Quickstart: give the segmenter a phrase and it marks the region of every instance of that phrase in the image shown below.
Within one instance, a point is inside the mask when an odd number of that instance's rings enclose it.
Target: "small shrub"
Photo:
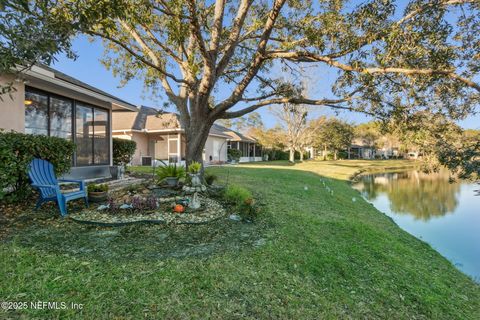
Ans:
[[[117,138],[113,138],[112,141],[113,157],[113,161],[114,165],[125,165],[131,162],[131,161],[136,149],[136,142],[132,140],[129,140]]]
[[[244,202],[237,206],[238,212],[241,218],[245,221],[252,222],[255,220],[259,213],[259,209],[255,202],[253,198],[249,198],[244,201]]]
[[[182,166],[178,166],[175,164],[169,164],[158,168],[156,172],[158,179],[161,181],[168,177],[172,177],[181,178],[185,177],[185,168]]]
[[[252,222],[257,216],[259,212],[259,208],[256,203],[250,191],[240,186],[234,185],[230,185],[224,192],[224,200],[233,205],[239,216],[245,221]]]
[[[106,184],[89,184],[87,188],[88,192],[105,192],[109,190],[109,186]]]
[[[194,161],[192,161],[188,166],[188,172],[192,174],[196,174],[200,172],[202,166],[201,163]]]
[[[242,152],[240,150],[234,149],[228,149],[227,154],[228,152],[228,158],[231,160],[239,161],[240,157],[242,156]]]
[[[224,199],[228,202],[236,205],[240,205],[246,201],[248,199],[252,198],[252,196],[251,192],[247,189],[237,185],[231,185],[226,188],[226,189],[224,193]]]
[[[34,158],[38,158],[47,160],[53,164],[57,176],[61,176],[69,171],[71,167],[73,154],[75,150],[75,146],[72,141],[56,137],[50,137],[39,135],[33,135],[14,132],[4,132],[0,130],[0,200],[4,198],[9,192],[8,190],[12,191],[7,200],[15,202],[24,199],[29,195],[31,191],[29,179],[27,173],[29,164]]]
[[[204,175],[205,183],[206,181],[207,185],[211,185],[210,186],[212,185],[214,181],[218,180],[218,177],[216,175],[209,173],[206,172]]]
[[[340,151],[339,153],[338,151],[337,159],[343,159],[343,160],[348,158],[348,153],[345,151]]]

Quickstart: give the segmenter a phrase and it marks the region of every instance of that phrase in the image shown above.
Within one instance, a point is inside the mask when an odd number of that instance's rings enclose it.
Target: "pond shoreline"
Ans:
[[[408,165],[394,166],[376,167],[360,169],[356,171],[349,177],[349,181],[352,183],[358,182],[358,179],[363,175],[377,173],[398,172],[416,169],[416,168],[420,167],[418,163],[414,163],[416,164]]]
[[[427,174],[415,168],[397,170],[368,172],[357,176],[355,180],[351,182],[352,188],[358,191],[364,199],[390,219],[397,226],[430,246],[458,269],[478,283],[480,282],[480,261],[476,257],[480,256],[480,251],[478,245],[480,239],[474,226],[480,221],[474,209],[477,203],[473,189],[476,184],[466,181],[450,182],[448,170]]]

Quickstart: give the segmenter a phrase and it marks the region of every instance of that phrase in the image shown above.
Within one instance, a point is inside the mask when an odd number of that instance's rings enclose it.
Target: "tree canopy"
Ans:
[[[462,118],[478,107],[480,97],[479,72],[480,40],[480,2],[476,0],[411,0],[405,7],[403,1],[385,0],[369,0],[356,5],[342,0],[309,1],[287,0],[258,1],[250,0],[231,1],[225,0],[208,1],[180,0],[171,1],[129,0],[101,1],[94,0],[34,1],[14,0],[7,3],[17,3],[36,10],[12,10],[13,14],[24,15],[37,21],[43,21],[69,33],[70,29],[105,40],[104,64],[125,81],[139,77],[152,89],[163,90],[179,112],[187,141],[187,160],[201,160],[201,153],[210,127],[215,120],[240,117],[263,106],[288,103],[293,105],[304,104],[364,112],[380,118],[402,117],[426,109],[443,113],[452,118]],[[339,72],[332,88],[333,95],[328,97],[308,97],[301,88],[301,67],[306,64],[324,65]],[[276,65],[289,70],[293,77],[287,80],[271,70]],[[20,20],[13,27],[18,27]]]
[[[315,144],[318,148],[323,148],[329,150],[333,150],[334,158],[336,161],[337,159],[338,152],[349,148],[352,142],[354,135],[354,130],[353,126],[345,122],[335,118],[330,118],[323,123],[318,130],[318,134],[316,135]]]

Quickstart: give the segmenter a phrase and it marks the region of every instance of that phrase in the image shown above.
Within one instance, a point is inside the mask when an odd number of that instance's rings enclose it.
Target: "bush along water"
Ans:
[[[27,198],[31,193],[30,183],[27,175],[29,163],[35,158],[45,159],[53,164],[57,177],[67,173],[71,167],[73,154],[75,150],[75,145],[72,141],[61,138],[27,134],[12,132],[6,132],[0,131],[0,199],[16,202]]]

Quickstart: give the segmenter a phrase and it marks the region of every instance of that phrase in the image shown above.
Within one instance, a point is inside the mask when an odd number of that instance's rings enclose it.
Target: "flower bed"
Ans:
[[[175,213],[167,202],[177,199],[174,198],[158,199],[161,204],[156,210],[144,210],[139,212],[129,209],[120,209],[114,214],[105,210],[91,209],[84,210],[76,213],[72,213],[69,217],[75,221],[82,223],[110,226],[117,226],[136,223],[179,224],[204,224],[221,218],[226,216],[226,211],[220,203],[207,197],[201,196],[202,207],[200,209],[193,211],[187,209],[184,213]]]

